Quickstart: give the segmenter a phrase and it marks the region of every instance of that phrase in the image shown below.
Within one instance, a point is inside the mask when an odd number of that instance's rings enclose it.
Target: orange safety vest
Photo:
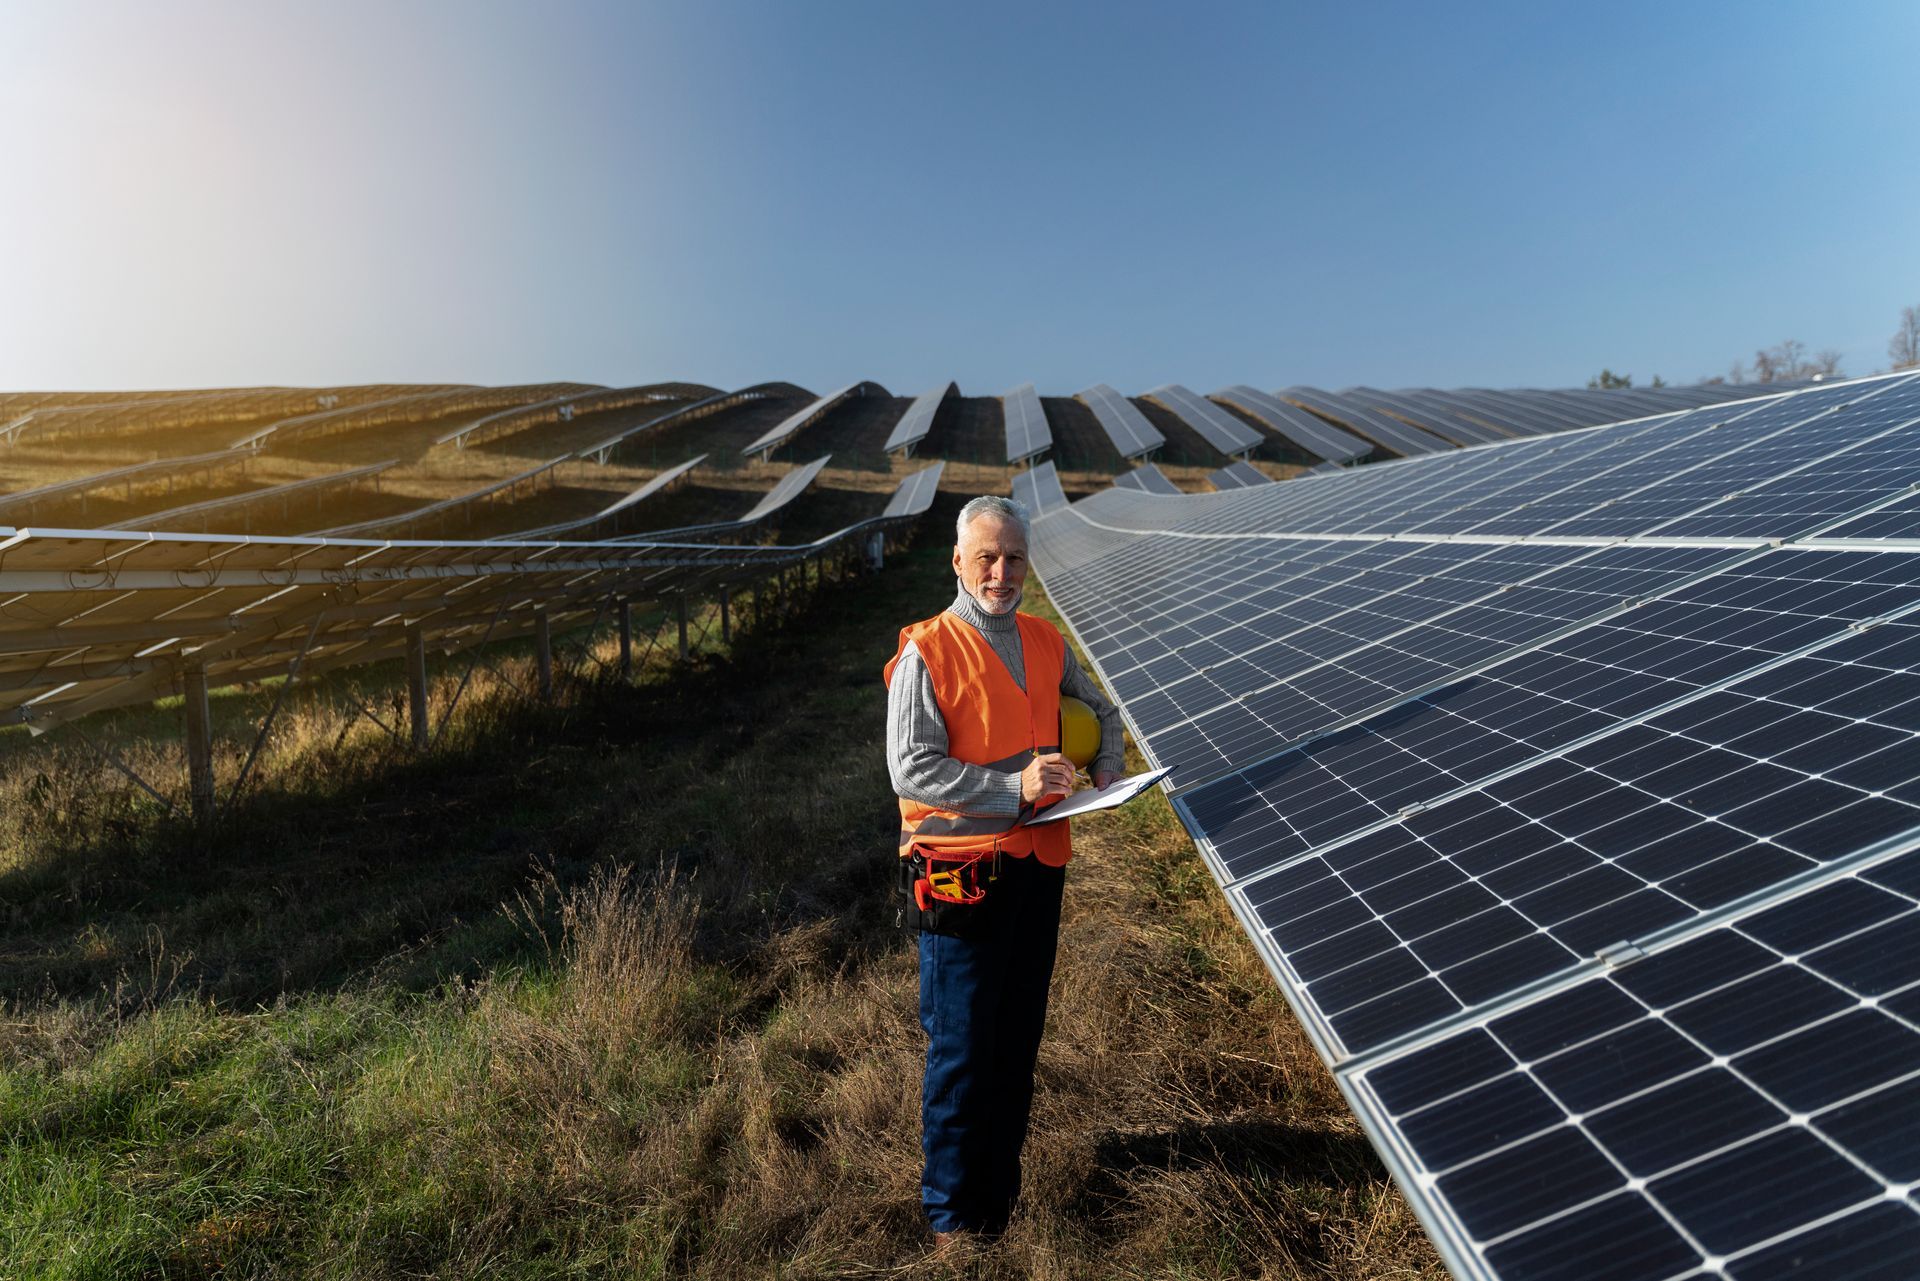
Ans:
[[[938,706],[948,728],[948,754],[960,761],[1005,772],[1021,772],[1035,756],[1059,751],[1060,687],[1064,669],[1065,643],[1059,632],[1047,622],[1020,612],[1015,617],[1022,643],[1025,690],[1015,683],[1003,660],[974,627],[949,612],[902,629],[896,654],[882,672],[888,683],[907,644],[912,641],[929,672]],[[900,798],[901,828],[899,851],[904,858],[912,845],[949,854],[998,850],[1020,858],[1032,853],[1048,866],[1064,866],[1072,856],[1068,820],[1033,828],[1018,826],[1015,818],[964,815]]]

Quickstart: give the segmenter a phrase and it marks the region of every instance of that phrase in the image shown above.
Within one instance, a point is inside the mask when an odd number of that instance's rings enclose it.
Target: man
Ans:
[[[902,885],[914,896],[903,910],[919,925],[921,1021],[929,1038],[923,1092],[923,1206],[939,1246],[1004,1229],[1020,1188],[1019,1154],[1028,1126],[1036,1058],[1045,1016],[1070,840],[1065,821],[1028,828],[1022,822],[1073,789],[1074,765],[1058,752],[1060,695],[1082,699],[1099,717],[1102,744],[1089,772],[1101,789],[1122,776],[1123,736],[1119,715],[1081,669],[1055,627],[1017,610],[1027,570],[1028,521],[1019,503],[985,496],[967,503],[959,515],[952,563],[959,581],[956,599],[944,613],[902,630],[897,654],[887,666],[889,768],[902,813]]]

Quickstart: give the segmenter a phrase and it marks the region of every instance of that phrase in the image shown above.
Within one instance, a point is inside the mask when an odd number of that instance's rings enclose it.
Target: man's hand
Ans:
[[[1104,790],[1108,787],[1122,778],[1123,774],[1119,772],[1102,770],[1094,773],[1092,779],[1094,786],[1100,790]]]
[[[1073,789],[1074,766],[1064,755],[1056,753],[1036,757],[1021,773],[1023,801],[1031,804],[1068,795]]]

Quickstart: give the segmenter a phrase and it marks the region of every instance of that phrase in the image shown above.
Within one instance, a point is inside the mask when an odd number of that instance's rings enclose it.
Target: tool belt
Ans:
[[[899,859],[899,890],[905,899],[897,917],[899,923],[915,930],[959,938],[979,937],[991,924],[1000,902],[991,890],[1000,873],[1002,854],[998,847],[976,852],[940,852],[913,844],[906,856]]]

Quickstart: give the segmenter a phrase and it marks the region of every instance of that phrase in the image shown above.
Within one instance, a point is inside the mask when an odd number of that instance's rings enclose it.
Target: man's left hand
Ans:
[[[1092,780],[1096,789],[1104,790],[1115,782],[1119,781],[1123,776],[1120,772],[1103,770],[1095,772],[1092,776]]]

